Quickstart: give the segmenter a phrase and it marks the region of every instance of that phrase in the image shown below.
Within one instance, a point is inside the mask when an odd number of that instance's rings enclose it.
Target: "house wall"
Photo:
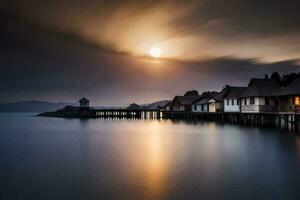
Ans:
[[[224,110],[224,106],[223,101],[221,102],[216,102],[215,106],[216,104],[215,108],[216,106],[216,112],[223,112]]]
[[[172,111],[184,111],[184,106],[175,98],[172,103]]]
[[[170,111],[171,109],[171,107],[169,106],[167,106],[163,109],[166,111]]]
[[[89,102],[80,102],[80,107],[89,107]]]
[[[192,112],[208,112],[208,104],[193,104],[192,107]]]
[[[277,107],[276,102],[275,98],[267,98],[269,99],[269,103],[270,104],[266,105],[266,98],[264,97],[253,97],[254,99],[254,103],[251,104],[251,98],[244,98],[241,99],[241,112],[246,113],[251,113],[268,112],[273,112],[278,111],[278,105]],[[245,99],[246,99],[246,105],[245,103]]]
[[[185,105],[184,108],[185,111],[192,111],[192,105]]]
[[[280,97],[279,100],[279,112],[299,112],[300,108],[300,104],[299,104],[300,102],[298,101],[296,102],[296,97],[294,96],[283,96],[285,97]],[[296,104],[297,102],[298,104],[297,106]],[[300,97],[298,97],[299,98],[300,100]]]
[[[240,104],[239,106],[238,102],[240,100],[236,99],[224,99],[224,112],[240,112]],[[233,100],[233,106],[232,104],[232,100]],[[227,103],[229,100],[229,104]]]
[[[175,111],[185,111],[185,107],[183,105],[177,104],[175,106],[175,104],[172,106],[172,110]]]
[[[211,100],[210,99],[209,103],[208,107],[209,105],[208,111],[211,112],[216,112],[216,104],[215,100]]]
[[[296,113],[300,113],[300,96],[294,96],[292,102],[293,100],[293,103],[295,107],[295,111]]]
[[[293,112],[294,108],[293,110],[293,98],[291,97],[280,97],[279,100],[279,112]]]
[[[241,101],[241,112],[250,113],[248,112],[258,113],[259,111],[259,105],[264,105],[264,99],[263,99],[260,97],[253,97],[254,99],[254,103],[251,104],[251,98],[242,98]],[[246,99],[246,103],[245,105],[245,101]]]

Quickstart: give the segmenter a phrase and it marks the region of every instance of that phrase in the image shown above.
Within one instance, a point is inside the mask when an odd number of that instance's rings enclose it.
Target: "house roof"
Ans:
[[[135,103],[130,104],[127,108],[127,109],[132,110],[140,110],[143,108],[141,106]]]
[[[294,80],[294,81],[284,88],[283,88],[278,92],[278,96],[293,95],[300,95],[300,77],[299,77]]]
[[[164,101],[160,101],[149,104],[144,107],[147,109],[148,109],[152,110],[165,107],[169,102],[168,100],[162,100]]]
[[[273,79],[263,78],[265,79],[260,79],[252,78],[248,86],[242,94],[241,97],[261,97],[272,96],[276,96],[280,90],[280,86],[278,82],[277,82]]]
[[[227,93],[224,98],[232,99],[236,98],[240,98],[243,93],[246,89],[246,87],[242,87],[230,86],[230,88],[228,92]]]
[[[218,92],[214,91],[206,91],[208,92],[203,92],[200,96],[201,99],[207,98],[211,98],[219,94]]]
[[[173,101],[174,103],[174,99],[175,100],[179,101],[180,104],[185,105],[191,105],[191,104],[201,98],[199,97],[201,96],[175,96]]]
[[[207,104],[211,98],[205,98],[203,99],[198,100],[200,101],[195,102],[195,104]]]
[[[164,107],[171,106],[172,105],[172,101],[168,101],[165,105],[160,108],[166,108]]]
[[[230,88],[230,86],[227,86],[221,90],[218,94],[211,98],[212,99],[214,99],[216,101],[223,101],[224,98],[227,94]]]
[[[79,102],[82,103],[88,103],[90,101],[86,98],[84,97],[80,99]]]
[[[209,92],[204,92],[200,95],[199,99],[192,103],[199,104],[204,104],[208,103],[209,100],[215,96],[219,94],[219,93],[214,91],[212,92],[211,92],[207,91]]]

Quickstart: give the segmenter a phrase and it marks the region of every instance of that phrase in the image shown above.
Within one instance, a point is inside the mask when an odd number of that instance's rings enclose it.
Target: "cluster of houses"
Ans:
[[[242,113],[300,113],[300,78],[296,78],[292,83],[285,87],[281,87],[277,81],[267,76],[264,78],[252,78],[247,87],[230,86],[226,86],[219,92],[214,92],[206,91],[199,95],[198,92],[190,92],[182,96],[175,96],[173,100],[168,102],[162,109],[163,111],[184,112],[211,113],[221,112]]]

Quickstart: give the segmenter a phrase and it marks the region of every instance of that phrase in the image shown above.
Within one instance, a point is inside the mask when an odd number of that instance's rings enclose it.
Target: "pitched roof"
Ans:
[[[161,107],[164,108],[168,106],[171,106],[172,105],[172,101],[168,101],[165,105],[166,106]]]
[[[130,104],[127,108],[127,109],[132,110],[140,110],[142,107],[139,105],[135,103]]]
[[[284,88],[283,88],[278,92],[278,96],[291,95],[300,95],[300,77],[299,77],[294,80],[294,81]]]
[[[195,102],[195,104],[207,104],[211,98],[205,98],[203,99],[198,100],[200,101]]]
[[[175,96],[173,101],[176,100],[177,100],[181,103],[179,104],[186,105],[191,105],[191,104],[201,98],[199,97],[201,96]]]
[[[201,99],[207,98],[211,98],[219,94],[218,92],[214,91],[206,91],[208,92],[203,92],[200,96]]]
[[[256,79],[252,78],[248,86],[242,94],[241,97],[258,97],[275,96],[280,90],[280,85],[273,79],[263,78],[265,79]]]
[[[208,103],[209,100],[215,96],[219,94],[220,93],[213,91],[211,92],[207,91],[209,92],[204,92],[200,95],[199,99],[192,103],[199,104],[204,104]]]
[[[144,107],[147,109],[151,109],[149,110],[161,108],[166,106],[169,102],[168,100],[162,100],[164,101],[160,101],[149,104]]]
[[[224,98],[228,92],[230,88],[230,86],[227,86],[221,90],[217,95],[211,98],[212,99],[216,100],[217,101],[223,101]]]
[[[240,98],[243,93],[246,89],[246,87],[242,87],[230,86],[230,88],[228,92],[224,98],[232,99],[236,98]]]
[[[86,98],[84,97],[79,100],[79,102],[85,103],[83,102],[88,102],[90,101]]]

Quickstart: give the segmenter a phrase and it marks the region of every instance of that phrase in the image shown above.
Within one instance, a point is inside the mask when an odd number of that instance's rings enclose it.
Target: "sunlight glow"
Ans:
[[[153,47],[152,49],[151,47],[150,54],[151,56],[155,58],[157,58],[161,56],[161,49],[157,47]]]

